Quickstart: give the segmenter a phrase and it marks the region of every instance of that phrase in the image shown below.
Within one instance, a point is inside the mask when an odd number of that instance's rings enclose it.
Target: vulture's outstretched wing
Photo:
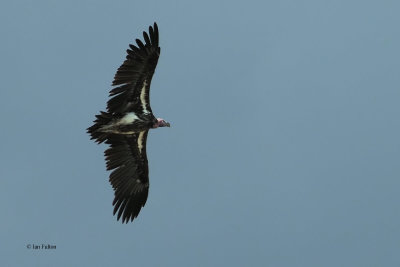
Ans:
[[[144,113],[151,113],[149,95],[149,91],[152,77],[156,67],[160,53],[158,28],[155,22],[153,27],[149,26],[149,34],[143,31],[143,35],[145,43],[138,39],[136,39],[137,46],[131,44],[128,50],[126,59],[116,72],[112,85],[116,87],[110,91],[110,97],[112,97],[107,104],[107,111],[112,114],[123,114],[127,112]]]
[[[148,195],[149,184],[148,171],[148,164],[146,152],[146,142],[148,130],[130,135],[111,135],[106,142],[110,147],[105,152],[107,170],[113,170],[110,176],[110,182],[115,192],[115,197],[113,202],[114,208],[114,216],[117,212],[117,221],[122,217],[122,223],[132,221],[138,215],[141,209],[145,205]]]

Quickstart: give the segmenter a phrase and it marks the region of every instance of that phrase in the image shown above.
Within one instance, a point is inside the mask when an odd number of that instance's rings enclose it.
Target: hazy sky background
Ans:
[[[3,1],[0,5],[0,56],[1,80],[0,101],[1,126],[0,173],[0,266],[285,266],[400,266],[400,72],[400,1],[347,0],[335,1],[308,0],[242,1],[26,1]],[[133,224],[123,225],[112,216],[113,191],[109,183],[103,156],[106,145],[96,145],[85,132],[97,113],[105,107],[114,73],[125,57],[125,49],[156,20],[160,30],[161,57],[152,83],[151,100],[154,113],[173,123],[171,128],[154,130],[149,134],[150,194],[146,205]],[[55,250],[27,250],[27,244],[48,244],[58,246]]]

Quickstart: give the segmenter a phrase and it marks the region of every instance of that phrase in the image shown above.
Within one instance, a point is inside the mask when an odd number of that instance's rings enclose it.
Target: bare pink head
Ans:
[[[164,127],[170,127],[170,123],[161,118],[157,118],[157,122],[155,124],[154,122],[153,128]]]

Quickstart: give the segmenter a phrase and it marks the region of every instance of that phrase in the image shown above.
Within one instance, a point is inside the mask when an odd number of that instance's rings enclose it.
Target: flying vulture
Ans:
[[[162,119],[154,117],[150,104],[149,92],[152,77],[156,67],[160,53],[158,28],[156,23],[149,27],[149,33],[143,32],[144,42],[136,38],[136,46],[130,43],[126,59],[118,69],[112,83],[113,88],[109,94],[110,98],[107,103],[107,112],[102,111],[97,115],[93,125],[86,130],[98,144],[104,142],[110,146],[105,152],[107,170],[113,170],[110,175],[109,180],[114,190],[115,197],[113,201],[114,209],[114,215],[117,214],[117,220],[122,219],[122,223],[127,223],[137,217],[141,209],[145,204],[148,196],[149,184],[149,175],[148,162],[146,154],[146,143],[148,131],[159,127],[170,127],[169,123]]]

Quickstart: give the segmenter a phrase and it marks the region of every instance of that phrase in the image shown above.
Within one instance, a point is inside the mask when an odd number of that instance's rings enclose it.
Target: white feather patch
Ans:
[[[141,154],[143,147],[143,143],[144,139],[143,141],[144,134],[145,132],[143,131],[139,133],[139,136],[137,140],[138,144],[139,151]]]
[[[133,112],[129,112],[131,113],[128,113],[123,117],[119,120],[118,124],[130,124],[137,120],[140,120],[137,115]]]
[[[146,101],[146,92],[147,82],[148,81],[144,80],[143,86],[141,90],[140,99],[142,106],[143,113],[149,113],[149,112],[146,108],[146,107],[148,103]]]

